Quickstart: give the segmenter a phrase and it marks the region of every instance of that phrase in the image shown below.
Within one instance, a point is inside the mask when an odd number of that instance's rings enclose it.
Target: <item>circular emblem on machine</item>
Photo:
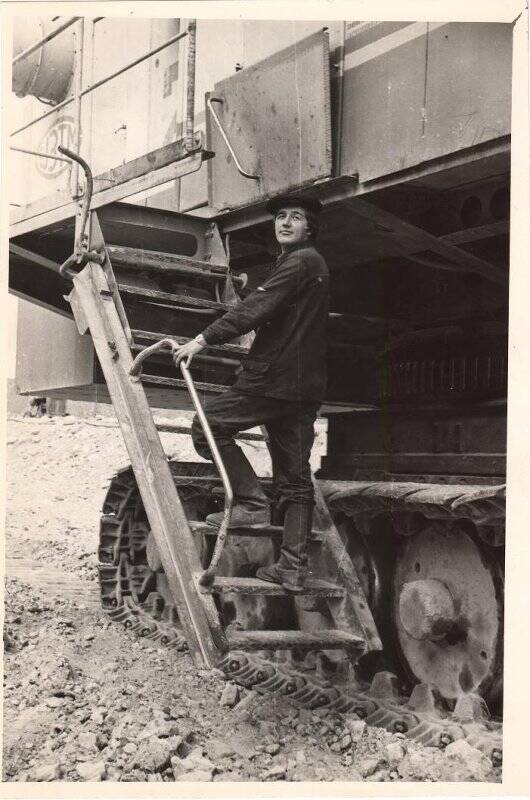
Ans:
[[[59,145],[75,150],[75,125],[73,116],[59,116],[48,128],[41,140],[38,149],[40,152],[47,153],[54,155],[58,154],[57,149]],[[65,162],[42,157],[37,159],[36,164],[36,168],[40,175],[47,179],[55,179],[69,168],[69,164]]]

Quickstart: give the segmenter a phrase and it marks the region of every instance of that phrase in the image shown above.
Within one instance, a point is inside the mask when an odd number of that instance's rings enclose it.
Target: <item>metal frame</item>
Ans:
[[[186,28],[116,71],[83,89],[82,84],[83,74],[84,18],[77,17],[71,19],[61,30],[79,21],[79,42],[76,46],[76,59],[73,86],[73,94],[48,111],[12,132],[11,136],[18,134],[70,103],[74,102],[77,136],[76,150],[79,154],[81,135],[81,101],[83,97],[183,38],[189,37],[186,83],[187,96],[186,117],[186,133],[182,154],[154,169],[150,167],[130,180],[122,180],[121,185],[106,187],[97,192],[98,196],[94,203],[94,207],[115,201],[178,178],[201,168],[203,159],[202,138],[196,139],[194,128],[196,30],[196,20],[190,19]],[[53,195],[49,197],[54,202],[47,215],[54,217],[60,204],[64,212],[67,206],[69,212],[75,212],[71,205],[71,200],[60,196]],[[75,163],[73,174],[73,191],[68,192],[68,197],[76,201],[82,197],[82,190],[79,184],[79,163]],[[53,154],[38,153],[24,148],[11,147],[10,149],[30,154],[64,160]],[[49,35],[31,47],[31,53],[51,39],[53,35]],[[30,218],[24,216],[25,205],[14,227]],[[179,163],[187,153],[185,171]],[[32,230],[35,226],[30,222],[28,226],[23,224],[24,229]],[[109,183],[120,183],[109,177]],[[20,233],[12,227],[12,235]],[[63,219],[64,213],[59,214]]]
[[[71,18],[25,50],[12,59],[12,64],[13,66],[40,48],[45,44],[54,38],[80,19],[83,19],[80,17],[71,17]]]
[[[71,160],[67,158],[50,154],[12,146],[9,147],[10,150],[39,157],[48,158],[52,160],[62,161],[71,164]]]
[[[12,132],[9,136],[15,136],[71,102],[80,103],[81,98],[146,60],[177,41],[191,35],[189,31],[193,31],[193,38],[195,31],[195,20],[190,20],[187,29],[176,34],[161,44],[131,62],[125,66],[85,88],[81,90],[82,72],[82,62],[83,42],[81,37],[80,60],[76,62],[74,82],[76,87],[73,94],[55,106],[50,110],[39,116]],[[194,85],[195,79],[195,50],[192,46],[188,60],[188,67],[192,67],[192,75],[187,74],[188,82],[192,77]],[[50,39],[46,36],[43,40],[30,48],[31,52],[43,46]],[[68,26],[79,20],[84,26],[84,18],[74,17],[69,21]],[[193,125],[193,114],[189,114],[187,124]],[[28,55],[27,50],[17,56],[17,60],[21,60],[22,56]],[[193,48],[193,58],[190,57]],[[78,113],[80,114],[80,107]]]

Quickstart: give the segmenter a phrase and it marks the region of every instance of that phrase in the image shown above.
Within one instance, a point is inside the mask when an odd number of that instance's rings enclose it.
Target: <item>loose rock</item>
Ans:
[[[233,707],[237,703],[239,696],[239,689],[237,685],[233,683],[227,683],[224,688],[218,705],[222,706]]]
[[[390,766],[395,766],[400,763],[404,756],[404,751],[402,746],[397,742],[390,742],[385,748],[384,752],[386,760]]]
[[[486,781],[493,768],[493,765],[490,759],[477,749],[472,747],[464,740],[457,740],[447,746],[443,752],[442,780],[451,781]]]
[[[380,767],[382,763],[382,759],[377,756],[365,758],[360,761],[356,761],[355,765],[360,775],[364,778],[372,774]]]
[[[351,736],[352,742],[357,743],[361,739],[367,728],[367,724],[364,720],[360,720],[356,718],[350,718],[346,717],[345,724]]]
[[[432,748],[425,748],[425,750],[410,750],[398,766],[398,772],[405,780],[412,781],[433,781],[440,780],[441,774],[441,760],[443,756],[441,752]]]
[[[57,762],[44,764],[35,767],[32,772],[31,780],[38,782],[48,782],[58,780],[61,778],[61,765]]]
[[[97,750],[97,737],[95,733],[89,732],[81,732],[78,736],[78,743],[81,748],[87,750]]]
[[[146,740],[141,741],[137,750],[132,757],[132,766],[141,768],[148,771],[158,772],[165,768],[169,765],[171,756],[177,749],[181,742],[180,737],[174,737],[161,739],[154,737]]]
[[[92,762],[88,761],[86,762],[81,762],[77,763],[76,768],[78,774],[81,779],[85,781],[102,781],[106,776],[106,767],[105,762],[101,761]]]
[[[234,747],[229,742],[218,739],[212,739],[207,742],[206,747],[209,756],[215,760],[232,756],[235,752]]]
[[[262,779],[266,781],[272,781],[284,779],[286,774],[286,765],[277,765],[272,767],[261,775]]]

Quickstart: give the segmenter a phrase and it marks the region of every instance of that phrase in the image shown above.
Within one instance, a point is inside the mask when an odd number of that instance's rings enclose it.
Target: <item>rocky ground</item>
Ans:
[[[120,435],[111,418],[83,420],[71,416],[35,419],[13,416],[8,421],[5,615],[3,780],[10,781],[368,781],[501,780],[489,759],[463,742],[455,742],[442,751],[407,741],[404,736],[369,727],[354,715],[336,716],[299,709],[284,699],[240,689],[216,673],[196,669],[188,655],[159,648],[108,621],[99,607],[96,564],[98,517],[110,476],[128,461]],[[195,461],[187,436],[162,435],[167,451]],[[257,445],[252,458],[263,458]]]

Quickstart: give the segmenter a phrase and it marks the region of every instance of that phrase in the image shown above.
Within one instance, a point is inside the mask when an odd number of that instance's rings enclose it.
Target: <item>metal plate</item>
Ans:
[[[425,161],[444,157],[503,138],[510,132],[512,28],[508,24],[415,22],[395,30],[382,27],[372,32],[368,43],[359,36],[347,39],[345,49],[341,157],[340,174],[359,173],[359,182],[364,183],[421,164]]]
[[[394,584],[394,615],[398,644],[406,664],[417,681],[428,683],[437,688],[444,698],[455,699],[465,692],[485,693],[499,675],[502,661],[502,585],[500,564],[494,555],[485,556],[467,533],[457,527],[445,529],[442,534],[434,525],[426,527],[424,531],[406,542],[403,552],[397,563]],[[456,619],[454,629],[439,641],[415,640],[404,628],[399,615],[399,598],[405,583],[426,580],[440,581],[449,592],[454,602]]]
[[[331,145],[329,53],[328,34],[322,30],[256,64],[215,85],[214,97],[221,97],[224,103],[215,106],[222,125],[242,166],[248,173],[261,175],[260,181],[241,177],[211,113],[207,115],[207,146],[217,154],[208,164],[209,203],[220,210],[237,207],[267,196],[288,191],[331,174]]]
[[[419,152],[423,160],[438,158],[449,152],[479,145],[496,138],[511,134],[511,114],[512,30],[511,24],[454,23],[429,31],[426,82],[426,116],[424,132]]]

